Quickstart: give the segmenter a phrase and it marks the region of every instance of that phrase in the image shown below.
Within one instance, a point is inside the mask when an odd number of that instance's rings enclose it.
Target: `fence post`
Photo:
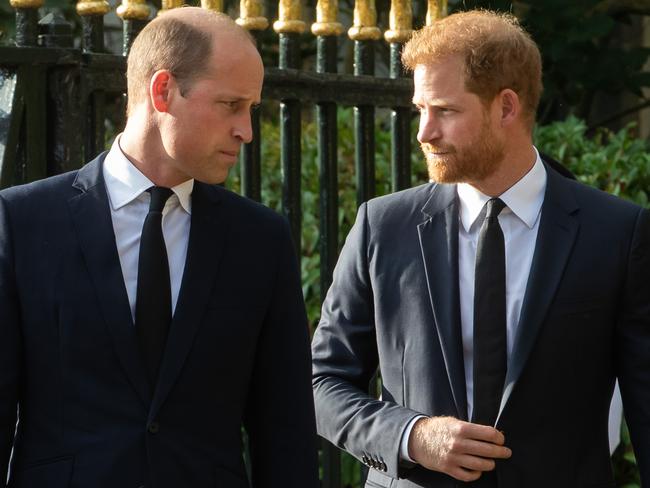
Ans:
[[[243,195],[256,201],[261,201],[261,145],[260,112],[259,108],[255,108],[251,114],[251,122],[253,134],[253,138],[251,142],[244,145],[240,158],[241,164],[241,186]],[[254,36],[258,45],[261,32],[265,30],[269,24],[268,19],[262,15],[262,6],[260,0],[241,0],[240,5],[240,17],[236,20],[237,24],[246,29]]]
[[[289,221],[297,257],[301,256],[301,223],[302,219],[301,210],[301,104],[299,100],[292,98],[282,98],[280,108],[281,130],[281,153],[283,177],[282,205],[284,214]],[[273,25],[274,29],[279,35],[280,48],[279,65],[280,69],[300,69],[300,34],[304,32],[306,25],[300,18],[301,14],[300,0],[280,0],[279,11],[279,18]]]
[[[101,90],[94,90],[90,92],[85,88],[82,92],[85,97],[83,101],[86,105],[85,110],[85,132],[84,155],[83,160],[89,160],[104,149],[105,129],[104,125],[105,117],[105,92]],[[79,0],[76,6],[76,11],[81,16],[83,33],[82,42],[82,49],[85,54],[94,53],[100,53],[104,51],[104,15],[109,12],[110,6],[106,0]]]
[[[391,177],[392,191],[397,191],[411,187],[411,133],[410,129],[411,115],[411,109],[407,107],[397,107],[392,109],[391,116]],[[392,0],[390,14],[390,29],[384,33],[385,40],[390,43],[390,77],[394,79],[405,76],[401,60],[401,53],[403,45],[410,37],[412,33],[412,9],[410,0]]]
[[[123,55],[127,56],[133,41],[137,35],[146,23],[150,15],[150,8],[145,4],[145,0],[122,0],[122,3],[116,10],[117,15],[123,20]]]
[[[375,138],[374,133],[375,107],[371,105],[354,106],[355,131],[357,194],[357,206],[375,196]],[[354,74],[373,76],[375,65],[375,42],[381,38],[381,32],[376,25],[376,17],[375,0],[356,0],[354,10],[354,24],[347,33],[354,42]]]
[[[337,107],[335,103],[323,102],[316,105],[318,132],[319,167],[320,184],[319,188],[320,232],[319,242],[320,264],[320,298],[322,303],[332,281],[332,275],[338,254],[338,164],[337,150],[338,146]],[[317,64],[316,68],[318,73],[337,73],[337,36],[343,32],[343,25],[337,21],[338,11],[337,0],[319,0],[317,4],[317,22],[311,25],[311,32],[317,36]],[[341,455],[338,448],[324,439],[321,439],[322,453],[323,488],[339,488],[341,484]]]

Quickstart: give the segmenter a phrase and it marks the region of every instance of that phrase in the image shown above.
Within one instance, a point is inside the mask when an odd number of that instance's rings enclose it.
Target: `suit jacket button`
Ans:
[[[158,422],[153,421],[148,425],[147,429],[150,434],[156,434],[159,432],[160,428]]]

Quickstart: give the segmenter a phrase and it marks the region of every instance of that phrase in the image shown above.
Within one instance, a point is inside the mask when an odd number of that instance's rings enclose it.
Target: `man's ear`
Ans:
[[[500,111],[499,115],[502,127],[508,126],[520,118],[522,109],[519,97],[512,89],[503,89],[497,96],[498,109]]]
[[[168,112],[170,99],[173,96],[173,92],[176,87],[176,83],[172,74],[167,70],[158,70],[153,75],[150,82],[149,93],[153,108],[158,112]]]

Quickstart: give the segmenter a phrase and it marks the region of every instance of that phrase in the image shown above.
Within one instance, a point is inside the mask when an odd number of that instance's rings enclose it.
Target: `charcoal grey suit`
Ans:
[[[615,379],[619,376],[626,414],[643,479],[650,483],[650,218],[647,210],[565,178],[547,166],[548,178],[535,250],[496,427],[505,433],[506,444],[514,452],[510,459],[496,462],[499,487],[514,488],[614,487],[607,435],[608,410]],[[468,420],[460,321],[458,277],[458,200],[455,186],[428,184],[363,203],[341,254],[313,342],[313,381],[319,433],[372,467],[366,486],[401,488],[444,488],[464,485],[448,476],[419,467],[409,467],[399,460],[400,439],[408,422],[418,414],[455,417]],[[378,366],[381,374],[381,400],[367,395],[368,383]]]

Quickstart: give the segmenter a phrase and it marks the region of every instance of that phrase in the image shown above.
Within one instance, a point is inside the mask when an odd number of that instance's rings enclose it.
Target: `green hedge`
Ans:
[[[650,156],[647,142],[637,138],[632,125],[616,133],[602,129],[588,136],[585,122],[572,117],[567,120],[538,128],[535,133],[536,144],[540,151],[550,155],[563,162],[583,182],[648,207],[648,191],[650,187]],[[319,179],[316,125],[309,112],[303,115],[302,150],[302,194],[303,216],[302,245],[302,283],[311,326],[315,328],[320,311],[319,258],[318,248],[319,230]],[[338,147],[339,183],[339,243],[342,243],[354,220],[356,213],[356,191],[354,165],[354,137],[353,114],[351,109],[340,109],[338,115],[339,139]],[[262,200],[266,204],[280,211],[282,178],[278,120],[264,120],[262,124]],[[390,192],[390,131],[388,113],[379,112],[376,134],[376,182],[377,196]],[[627,429],[622,429],[622,444],[613,457],[618,487],[630,488],[641,487]],[[361,487],[361,464],[345,453],[342,460],[343,487],[354,488]],[[413,185],[427,181],[426,168],[414,138],[412,158],[413,176]],[[239,191],[239,176],[233,173],[229,179],[229,188]],[[416,130],[414,119],[413,135]]]

